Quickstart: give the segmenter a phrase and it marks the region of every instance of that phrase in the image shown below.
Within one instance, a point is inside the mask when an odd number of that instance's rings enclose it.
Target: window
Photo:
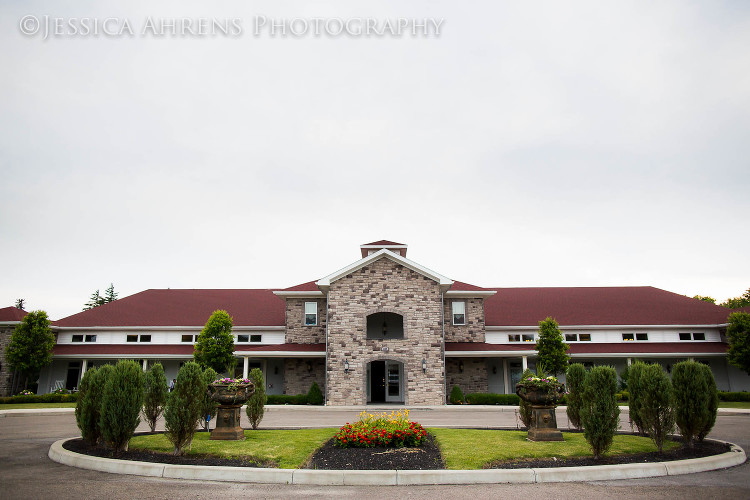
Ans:
[[[465,301],[453,301],[452,304],[452,309],[453,325],[466,325],[465,316]]]
[[[86,335],[85,338],[85,342],[96,342],[97,336],[95,335]]]
[[[138,340],[138,335],[127,335],[126,341],[129,342],[137,342]]]
[[[250,342],[261,342],[262,336],[259,334],[255,334],[257,335],[250,335]]]
[[[680,333],[679,336],[680,340],[684,340],[688,341],[693,340],[697,340],[704,341],[705,339],[705,333],[700,332],[702,333]]]
[[[313,326],[317,324],[317,302],[305,302],[305,313],[304,324],[309,326]]]
[[[691,333],[680,333],[679,335],[679,339],[682,340],[688,340],[688,341],[692,339]]]
[[[242,343],[249,342],[249,335],[238,335],[237,337],[237,341],[238,343]]]
[[[534,340],[534,335],[532,334],[509,334],[509,342],[533,342]]]
[[[591,341],[591,334],[579,334],[579,341]]]
[[[181,341],[184,342],[189,343],[193,343],[196,341],[196,337],[198,337],[191,334],[185,334],[181,336]]]
[[[636,333],[636,340],[641,341],[647,341],[648,339],[648,334],[646,333]]]
[[[591,339],[591,335],[589,334],[565,334],[565,338],[566,342],[586,341],[590,341]]]
[[[83,342],[83,335],[73,335],[72,338],[72,342]]]
[[[151,335],[140,335],[140,342],[151,342]]]
[[[151,335],[145,335],[141,334],[140,336],[138,335],[127,335],[126,340],[128,342],[151,342]]]
[[[705,340],[705,334],[703,333],[693,333],[693,340]]]
[[[648,334],[646,333],[635,333],[637,334],[629,333],[623,333],[622,336],[623,341],[647,341],[648,339]]]

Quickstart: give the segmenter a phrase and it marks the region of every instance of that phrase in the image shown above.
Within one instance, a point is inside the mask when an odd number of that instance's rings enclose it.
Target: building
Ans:
[[[169,379],[174,378],[181,364],[191,359],[196,337],[214,309],[226,309],[234,320],[236,375],[246,375],[254,366],[263,369],[269,394],[305,394],[315,380],[324,391],[328,405],[359,405],[371,403],[403,403],[407,405],[443,405],[453,384],[468,392],[512,393],[524,367],[535,367],[535,338],[538,322],[550,316],[559,321],[574,360],[588,364],[611,364],[620,372],[635,358],[659,362],[669,371],[677,361],[692,358],[711,365],[720,390],[750,390],[750,377],[727,363],[725,333],[728,309],[651,287],[563,288],[483,288],[447,278],[407,258],[407,245],[384,240],[360,246],[361,259],[319,280],[284,289],[199,290],[147,290],[52,323],[57,336],[53,362],[40,376],[39,393],[60,387],[75,388],[86,369],[123,358],[138,360],[144,367],[161,361]]]

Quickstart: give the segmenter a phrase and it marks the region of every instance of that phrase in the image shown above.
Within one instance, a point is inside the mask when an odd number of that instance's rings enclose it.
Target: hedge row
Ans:
[[[12,404],[45,403],[69,403],[67,402],[75,403],[77,400],[77,394],[53,394],[38,395],[20,395],[8,397],[0,397],[0,404]]]
[[[719,391],[719,400],[729,402],[750,402],[750,392],[727,392]]]
[[[515,394],[478,393],[470,393],[465,396],[466,403],[472,405],[508,405],[517,406],[519,403],[519,397]]]

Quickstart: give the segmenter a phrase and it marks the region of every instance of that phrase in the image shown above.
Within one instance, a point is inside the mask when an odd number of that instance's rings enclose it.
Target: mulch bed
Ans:
[[[442,457],[433,437],[429,435],[421,447],[409,448],[339,448],[334,446],[331,439],[313,455],[304,467],[312,469],[339,470],[425,470],[445,468]],[[505,469],[567,467],[657,462],[697,458],[723,453],[731,450],[727,444],[710,441],[696,444],[694,449],[682,447],[661,454],[654,452],[629,455],[606,456],[597,461],[590,457],[572,458],[564,459],[548,458],[502,461],[490,464],[486,468],[500,468]],[[86,444],[80,439],[66,441],[63,447],[69,451],[106,458],[184,465],[196,465],[246,467],[276,467],[274,463],[262,463],[249,457],[241,458],[222,458],[211,456],[175,456],[165,453],[137,450],[130,450],[115,456],[112,451],[102,447],[92,447]]]

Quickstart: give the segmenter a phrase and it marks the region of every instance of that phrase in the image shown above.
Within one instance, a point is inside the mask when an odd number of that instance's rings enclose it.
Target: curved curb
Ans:
[[[709,471],[740,465],[746,461],[746,453],[742,448],[732,443],[724,442],[732,447],[730,452],[702,458],[656,463],[528,469],[447,470],[326,470],[254,468],[176,465],[102,458],[85,455],[65,450],[62,444],[74,437],[57,441],[51,445],[48,455],[51,460],[65,465],[103,472],[175,479],[225,481],[249,483],[297,484],[316,485],[414,485],[563,482],[611,480],[668,476]]]

